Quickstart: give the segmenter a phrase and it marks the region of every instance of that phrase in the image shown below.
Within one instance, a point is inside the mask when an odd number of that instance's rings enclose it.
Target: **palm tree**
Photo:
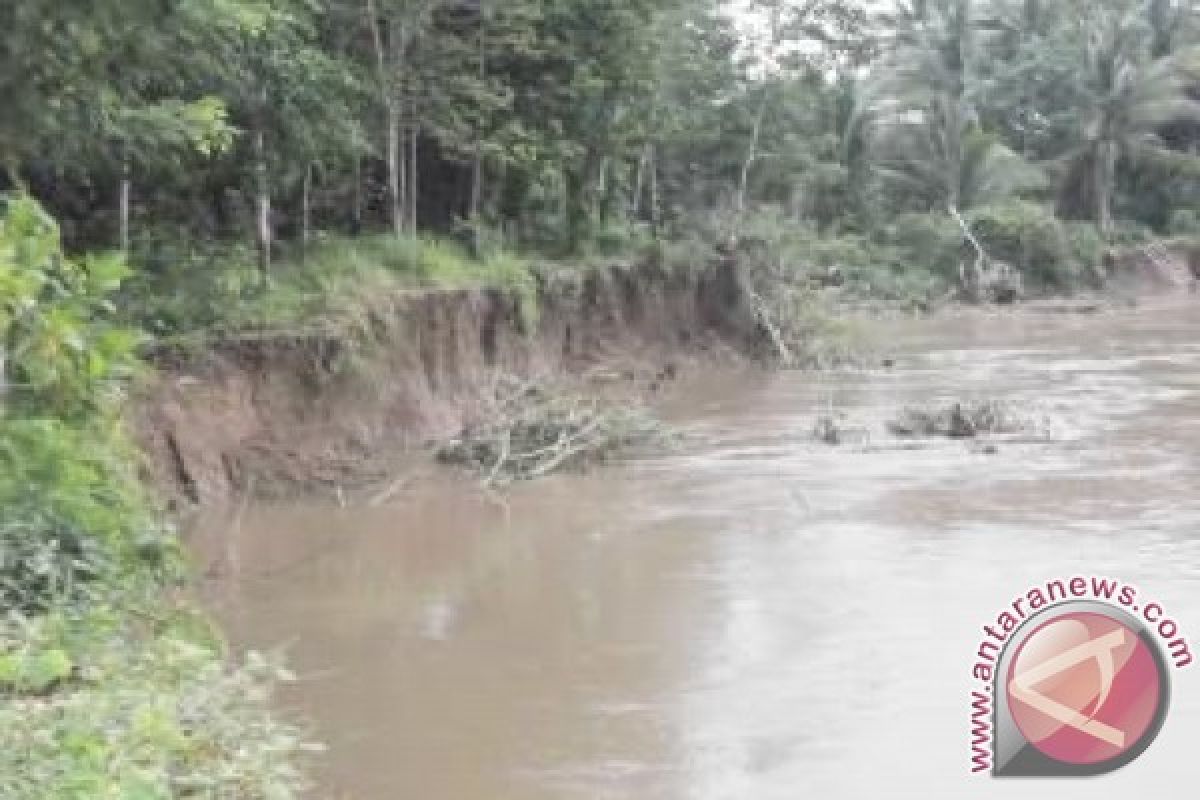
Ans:
[[[981,56],[980,23],[971,0],[927,0],[907,4],[888,21],[898,30],[888,56],[876,68],[865,86],[858,113],[866,120],[878,172],[909,197],[923,202],[926,206],[953,212],[1043,185],[1042,173],[981,128],[975,104],[975,63]]]
[[[1200,122],[1200,103],[1188,93],[1200,75],[1200,47],[1182,48],[1155,58],[1156,41],[1161,43],[1145,12],[1160,5],[1154,2],[1117,9],[1097,8],[1078,30],[1080,81],[1076,88],[1078,125],[1075,142],[1061,158],[1068,167],[1060,198],[1060,209],[1069,213],[1071,204],[1082,201],[1105,236],[1113,231],[1113,200],[1116,192],[1118,163],[1125,158],[1131,163],[1152,163],[1195,168],[1196,158],[1170,149],[1160,133],[1169,123]]]

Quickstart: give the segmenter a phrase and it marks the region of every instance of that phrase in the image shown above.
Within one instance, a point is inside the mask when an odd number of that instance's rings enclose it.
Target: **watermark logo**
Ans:
[[[1074,577],[1030,589],[985,626],[971,674],[980,683],[971,696],[971,770],[977,773],[991,772],[994,776],[1084,776],[1108,773],[1133,761],[1150,746],[1165,722],[1170,698],[1168,655],[1174,668],[1188,667],[1193,660],[1186,640],[1158,602],[1140,603],[1137,587],[1103,578]]]

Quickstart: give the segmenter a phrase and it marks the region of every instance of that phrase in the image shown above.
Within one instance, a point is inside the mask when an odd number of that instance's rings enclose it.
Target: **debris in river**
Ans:
[[[638,448],[665,441],[667,435],[662,425],[642,407],[611,405],[570,393],[552,391],[535,384],[520,384],[499,395],[494,410],[485,422],[468,427],[438,449],[437,456],[443,462],[467,467],[482,474],[485,487],[537,478],[559,470],[581,467],[605,461]]]
[[[818,441],[832,446],[840,444],[842,440],[842,433],[835,419],[831,416],[827,415],[823,415],[816,420],[812,434],[813,438]]]
[[[905,408],[897,418],[888,423],[888,429],[893,435],[901,437],[944,437],[960,439],[973,438],[988,434],[1001,434],[1021,432],[1030,428],[1030,424],[1015,415],[1006,404],[996,401],[956,402],[947,407],[931,409]]]
[[[870,440],[870,432],[865,428],[848,425],[846,415],[839,413],[819,415],[812,431],[813,439],[826,445],[835,446],[851,443],[864,444]]]

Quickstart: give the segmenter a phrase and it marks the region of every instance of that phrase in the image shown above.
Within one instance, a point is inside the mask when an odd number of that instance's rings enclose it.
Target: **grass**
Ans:
[[[355,237],[321,236],[303,252],[294,251],[278,261],[264,280],[250,252],[237,246],[188,252],[185,246],[171,245],[180,252],[143,253],[146,267],[124,298],[123,307],[133,310],[138,323],[159,336],[215,332],[268,330],[352,325],[383,298],[404,290],[435,288],[495,287],[515,291],[527,330],[537,324],[537,283],[531,262],[509,251],[495,250],[477,259],[455,242],[431,237],[375,234]]]

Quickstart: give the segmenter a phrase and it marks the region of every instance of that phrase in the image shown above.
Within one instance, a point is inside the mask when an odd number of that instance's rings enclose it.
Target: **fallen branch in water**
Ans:
[[[533,384],[510,381],[498,389],[495,410],[484,423],[468,427],[438,449],[437,456],[442,462],[464,466],[480,473],[485,487],[538,478],[556,471],[605,461],[619,454],[664,440],[666,435],[661,425],[641,408],[604,405],[592,399],[568,393],[555,393]]]

